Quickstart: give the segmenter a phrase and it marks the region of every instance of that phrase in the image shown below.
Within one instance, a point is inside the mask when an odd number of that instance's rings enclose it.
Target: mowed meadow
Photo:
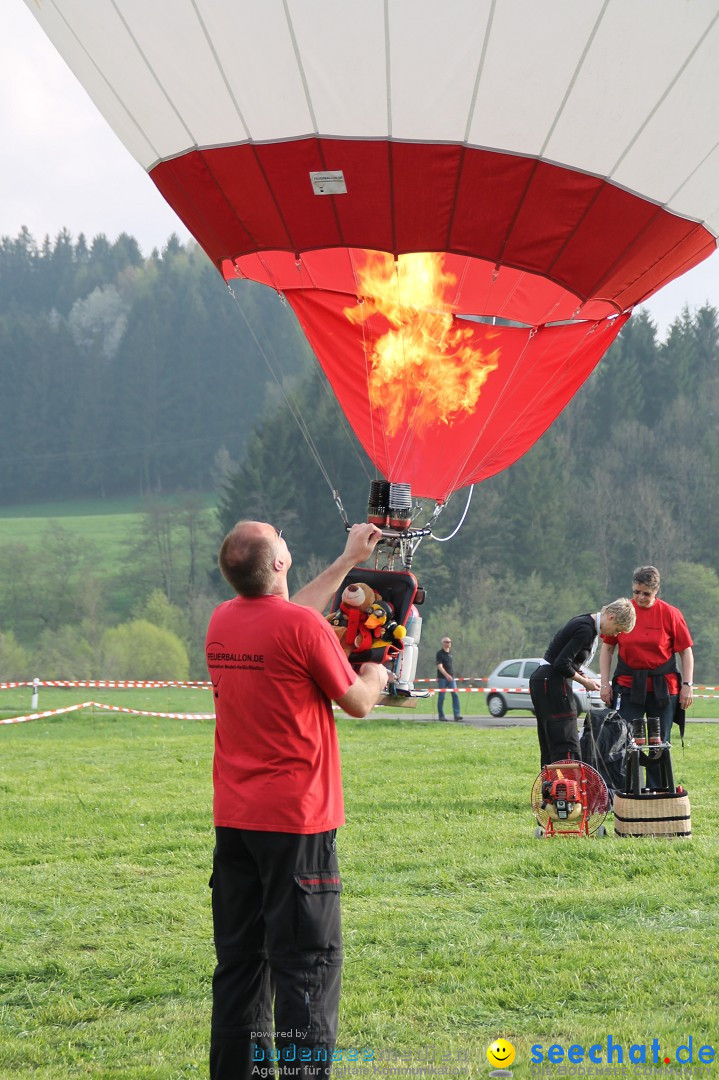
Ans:
[[[0,671],[5,680],[83,678],[196,678],[204,676],[204,627],[217,598],[214,580],[219,533],[213,498],[203,493],[188,492],[172,498],[116,499],[6,507],[0,514]]]
[[[27,506],[0,508],[0,547],[5,544],[37,545],[48,536],[48,530],[55,524],[87,546],[92,551],[93,567],[106,576],[112,595],[122,593],[122,586],[115,583],[130,572],[128,554],[140,531],[146,506],[140,499],[111,499],[35,504]],[[482,691],[487,674],[469,657],[463,672],[468,678],[460,683],[462,712],[469,716],[487,716],[486,696]],[[719,719],[719,695],[713,683],[706,691],[699,687],[689,716]],[[14,692],[0,696],[0,716],[29,712],[30,692]],[[198,711],[196,704],[178,704],[178,691],[171,691],[169,703],[159,704],[158,691],[153,690],[140,707],[162,711]],[[206,496],[202,520],[208,536],[216,540],[219,529],[210,496]],[[69,703],[66,692],[42,690],[41,708],[60,707]],[[126,699],[122,692],[117,696],[104,690],[103,702],[124,704]],[[436,710],[431,698],[426,704],[419,702],[418,714],[432,715]],[[435,646],[424,634],[421,655],[433,655]],[[530,710],[509,715],[530,716]],[[424,616],[432,614],[431,599]],[[42,678],[42,671],[33,669],[33,675]],[[198,678],[205,678],[203,668],[197,672]],[[97,700],[97,690],[89,695]],[[715,682],[719,685],[719,671]],[[0,682],[4,673],[0,670]]]
[[[55,523],[79,540],[92,547],[97,568],[113,576],[127,565],[128,547],[139,530],[146,505],[141,498],[114,498],[41,503],[12,507],[0,507],[0,544],[13,543],[32,545],[42,540],[49,526]],[[205,526],[216,531],[218,527],[215,523],[211,496],[206,496]],[[166,499],[162,503],[172,506],[172,500]]]
[[[611,834],[603,839],[535,839],[528,797],[536,774],[536,737],[532,728],[488,729],[426,722],[378,709],[367,721],[339,717],[348,821],[339,838],[346,954],[339,1048],[371,1051],[376,1061],[418,1063],[430,1052],[466,1077],[487,1076],[486,1047],[498,1036],[511,1040],[516,1050],[515,1077],[530,1076],[531,1046],[613,1044],[649,1046],[655,1037],[672,1062],[681,1045],[717,1045],[719,800],[715,782],[719,763],[715,725],[689,725],[686,750],[675,752],[676,774],[690,791],[694,835],[690,841],[620,839]],[[0,728],[3,875],[0,879],[0,1077],[171,1079],[205,1075],[213,961],[210,908],[212,722],[141,717],[89,711]]]
[[[345,962],[339,1044],[350,1077],[348,1056],[373,1056],[375,1076],[410,1067],[419,1075],[487,1076],[486,1046],[501,1036],[516,1047],[515,1077],[532,1076],[531,1062],[554,1046],[606,1047],[608,1039],[624,1048],[647,1046],[648,1072],[653,1039],[674,1065],[679,1046],[719,1046],[718,726],[689,723],[685,748],[674,748],[675,776],[690,792],[693,832],[691,841],[619,839],[610,822],[606,839],[535,839],[529,800],[539,758],[534,727],[485,728],[428,722],[435,708],[431,698],[413,713],[379,709],[364,722],[338,714],[348,820],[338,839],[343,879]],[[182,719],[91,709],[20,723],[0,724],[0,1078],[169,1080],[206,1075],[213,956],[210,912],[212,720],[188,720],[187,714],[213,712],[210,690],[185,687],[125,690],[40,687],[39,710],[59,709],[90,700],[138,712],[181,714]],[[62,519],[46,507],[22,518],[0,517],[0,544],[13,532],[20,543],[41,536],[49,518],[96,541],[111,574],[140,512],[129,504],[103,516],[93,504]],[[31,689],[0,690],[0,721],[30,713]],[[486,714],[484,693],[462,694],[465,717]],[[699,700],[695,715],[716,716],[716,702]],[[699,1075],[715,1075],[715,1066],[702,1066]]]

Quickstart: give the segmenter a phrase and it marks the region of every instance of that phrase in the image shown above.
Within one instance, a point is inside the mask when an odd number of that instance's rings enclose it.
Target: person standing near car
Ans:
[[[293,560],[281,531],[264,522],[242,521],[227,534],[220,550],[219,569],[238,595],[216,608],[207,627],[206,657],[213,688],[216,718],[213,776],[215,837],[212,882],[212,907],[217,964],[214,972],[210,1064],[211,1080],[248,1080],[272,1061],[295,1062],[292,1075],[322,1080],[330,1075],[337,1028],[342,956],[340,921],[340,878],[335,845],[335,830],[345,822],[338,741],[331,703],[332,699],[353,717],[365,717],[380,697],[390,675],[382,663],[365,663],[357,673],[349,664],[333,630],[320,614],[350,568],[367,559],[383,534],[373,524],[354,525],[350,531],[343,555],[290,600],[286,578]],[[284,1075],[282,1064],[270,1069]],[[309,1050],[312,1060],[301,1064]]]
[[[530,676],[530,694],[536,717],[541,767],[556,761],[567,759],[581,760],[577,723],[577,714],[572,684],[574,680],[590,691],[599,690],[600,683],[584,674],[581,667],[590,661],[600,634],[614,636],[632,631],[636,617],[631,601],[621,597],[595,614],[583,614],[570,619],[554,636],[544,656],[544,662]]]
[[[453,658],[451,654],[451,638],[446,636],[442,639],[441,648],[436,655],[438,692],[437,693],[438,705],[438,717],[440,721],[445,721],[444,708],[446,692],[450,690],[452,697],[453,716],[455,721],[462,721],[459,699],[456,689],[456,682],[453,672]]]

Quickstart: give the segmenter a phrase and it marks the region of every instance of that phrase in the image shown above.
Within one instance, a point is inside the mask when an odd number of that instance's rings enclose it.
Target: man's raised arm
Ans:
[[[291,597],[292,602],[315,609],[322,613],[325,609],[346,575],[354,566],[365,561],[370,557],[382,535],[381,529],[369,523],[354,524],[350,529],[344,551],[326,570]]]

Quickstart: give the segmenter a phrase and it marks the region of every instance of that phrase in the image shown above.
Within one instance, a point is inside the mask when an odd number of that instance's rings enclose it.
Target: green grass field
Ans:
[[[111,498],[113,499],[34,504],[0,508],[0,544],[21,543],[32,546],[42,540],[49,523],[56,522],[72,536],[93,546],[96,569],[112,574],[127,563],[129,542],[136,537],[142,521],[143,503],[139,498]],[[207,518],[209,523],[213,514],[211,497],[207,495]]]
[[[424,1068],[429,1056],[461,1076],[487,1077],[486,1047],[499,1036],[510,1039],[518,1052],[513,1075],[528,1078],[531,1045],[614,1043],[649,1045],[655,1037],[670,1057],[685,1042],[719,1044],[717,866],[719,799],[715,789],[719,752],[715,725],[689,725],[686,750],[674,753],[675,774],[691,792],[694,837],[691,841],[535,840],[528,800],[538,757],[533,727],[483,731],[464,725],[415,723],[436,711],[432,698],[410,714],[378,709],[368,722],[340,717],[348,822],[340,837],[346,957],[339,1046],[370,1049],[379,1062]],[[0,728],[0,809],[2,821],[0,896],[0,1080],[27,1076],[53,1080],[78,1077],[172,1080],[206,1074],[212,957],[209,895],[212,723],[115,714],[96,709]],[[138,521],[139,504],[113,503],[45,506],[0,512],[0,540],[34,541],[52,518],[99,545],[110,562],[122,557],[125,538]],[[89,700],[154,712],[212,712],[208,689],[123,690],[42,688],[38,708],[55,709]],[[0,691],[0,720],[31,712],[31,689]],[[464,716],[487,715],[484,693],[461,694]],[[699,698],[689,717],[719,717],[719,700]]]
[[[675,772],[691,792],[693,840],[535,840],[528,796],[536,773],[536,735],[532,729],[482,730],[463,725],[417,723],[379,710],[367,721],[340,719],[348,823],[339,836],[346,954],[339,1046],[372,1049],[376,1060],[401,1056],[417,1065],[430,1046],[464,1077],[488,1076],[487,1045],[501,1035],[516,1046],[515,1077],[528,1077],[531,1045],[615,1043],[649,1045],[655,1037],[672,1060],[679,1044],[717,1044],[719,963],[717,739],[714,725],[691,726],[686,753],[675,755]],[[0,728],[3,871],[0,883],[0,1078],[172,1080],[206,1074],[212,952],[209,892],[212,724],[88,712]],[[194,712],[203,692],[127,691],[124,700],[140,708],[183,693]]]
[[[54,519],[62,517],[94,516],[92,517],[140,512],[142,508],[142,500],[138,497],[111,497],[106,499],[68,500],[10,505],[0,507],[0,529],[5,529],[5,522],[35,519]]]
[[[140,523],[143,504],[142,499],[127,497],[56,503],[42,503],[0,508],[0,545],[12,542],[32,544],[40,540],[49,522],[56,521],[73,534],[94,545],[96,551],[95,566],[111,575],[127,562],[128,540],[135,535]],[[706,692],[698,688],[696,702],[690,715],[719,719],[719,693]],[[487,715],[484,693],[463,694],[461,698],[463,712],[469,715]],[[28,711],[24,702],[16,707],[15,702],[10,705],[7,696],[0,698],[0,718],[4,707],[15,713]],[[214,497],[208,494],[206,498],[208,521],[215,527],[213,515]],[[433,701],[427,706],[419,705],[418,712],[433,713],[435,709]],[[466,671],[467,676],[477,679],[487,674],[479,671]],[[43,692],[41,708],[49,708],[47,692]],[[199,711],[196,703],[183,707],[192,711]],[[157,706],[158,711],[177,711],[169,705],[166,710]],[[177,703],[177,691],[172,691],[170,696]],[[529,710],[516,715],[530,715]],[[140,706],[155,709],[155,705]]]
[[[142,497],[121,496],[102,499],[96,499],[33,503],[5,506],[0,506],[0,541],[5,535],[5,531],[30,527],[27,523],[34,520],[56,520],[62,518],[99,518],[107,516],[132,515],[142,513],[145,503]],[[207,493],[204,498],[208,507],[214,506],[215,496]],[[168,495],[163,501],[171,504],[177,500]]]
[[[42,711],[56,709],[90,700],[112,705],[129,706],[146,711],[176,713],[212,713],[213,705],[210,690],[178,687],[149,689],[59,688],[40,687],[38,709]],[[32,688],[23,686],[0,692],[0,719],[29,714],[31,710]],[[485,694],[478,690],[460,694],[462,713],[467,717],[488,716]],[[687,714],[690,722],[695,718],[719,719],[719,699],[713,698],[699,699]],[[418,717],[436,716],[436,704],[433,696],[425,700],[420,700],[411,715]],[[512,710],[505,718],[510,722],[513,717],[527,719],[533,714],[528,710]],[[381,714],[395,712],[390,708]],[[431,683],[417,685],[433,687]]]

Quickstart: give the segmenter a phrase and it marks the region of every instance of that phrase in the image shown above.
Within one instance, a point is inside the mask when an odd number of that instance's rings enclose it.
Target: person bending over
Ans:
[[[630,631],[634,625],[635,615],[630,599],[620,598],[607,605],[595,614],[582,614],[571,619],[556,633],[544,655],[544,662],[530,675],[530,694],[536,717],[541,766],[563,759],[581,759],[577,725],[577,714],[572,684],[574,680],[588,690],[599,691],[599,683],[585,674],[581,668],[590,661],[600,634],[616,635]]]

